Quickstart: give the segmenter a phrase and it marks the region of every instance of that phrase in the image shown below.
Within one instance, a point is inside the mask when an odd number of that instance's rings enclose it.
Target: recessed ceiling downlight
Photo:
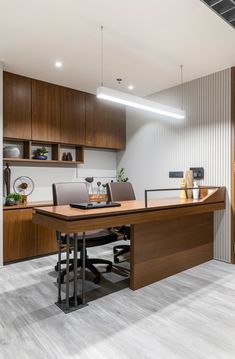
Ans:
[[[61,68],[63,65],[61,61],[56,61],[55,64],[56,69],[57,68]]]

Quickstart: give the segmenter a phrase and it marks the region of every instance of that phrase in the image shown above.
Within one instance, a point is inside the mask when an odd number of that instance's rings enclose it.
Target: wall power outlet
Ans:
[[[193,175],[194,179],[198,180],[200,179],[204,179],[204,168],[196,167],[192,167],[189,169],[193,171]]]

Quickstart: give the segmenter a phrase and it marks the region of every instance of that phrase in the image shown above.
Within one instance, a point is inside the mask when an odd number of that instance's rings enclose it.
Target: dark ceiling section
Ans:
[[[206,4],[214,11],[234,28],[235,28],[235,0],[200,0]]]

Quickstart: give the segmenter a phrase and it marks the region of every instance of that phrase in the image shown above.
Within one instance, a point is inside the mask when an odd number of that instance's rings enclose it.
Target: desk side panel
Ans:
[[[132,241],[131,242],[131,289],[135,290],[177,273],[210,260],[213,258],[213,213],[207,213],[191,216],[186,216],[178,218],[174,218],[162,221],[163,220],[147,223],[143,223],[132,225],[131,232]]]

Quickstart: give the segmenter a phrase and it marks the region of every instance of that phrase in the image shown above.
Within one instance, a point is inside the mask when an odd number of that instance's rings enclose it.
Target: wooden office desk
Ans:
[[[183,200],[176,198],[168,198],[149,201],[147,209],[144,205],[144,201],[137,200],[120,202],[122,207],[105,208],[85,210],[73,208],[69,206],[56,206],[35,208],[33,216],[33,222],[48,227],[60,232],[69,233],[85,232],[90,230],[131,224],[131,265],[130,288],[135,290],[161,279],[209,260],[213,258],[213,211],[225,209],[225,187],[209,190],[209,194],[202,199],[196,200],[189,199]]]

